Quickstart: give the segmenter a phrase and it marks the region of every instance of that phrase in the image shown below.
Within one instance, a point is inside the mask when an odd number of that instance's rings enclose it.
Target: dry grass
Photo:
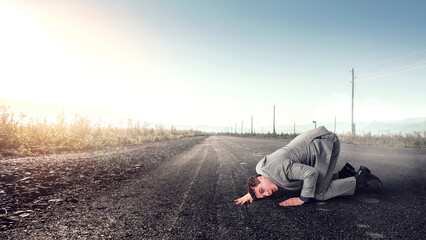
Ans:
[[[68,151],[93,149],[105,146],[115,146],[139,144],[141,143],[177,139],[187,137],[206,135],[205,133],[194,130],[177,130],[173,127],[167,129],[161,125],[157,125],[153,127],[146,123],[137,122],[134,124],[129,120],[127,128],[120,128],[108,126],[103,126],[99,123],[91,123],[89,119],[76,115],[74,119],[71,123],[67,123],[63,113],[58,115],[56,123],[52,124],[48,124],[46,120],[34,119],[27,119],[25,115],[21,113],[17,116],[12,112],[8,106],[0,105],[0,157],[5,156],[28,156]]]
[[[351,134],[339,134],[338,137],[342,143],[375,146],[403,147],[414,148],[426,148],[426,131],[423,131],[423,133],[415,132],[403,135],[401,134],[390,134],[372,135],[370,132],[362,135],[357,135],[354,139]],[[295,138],[298,134],[289,134],[285,133],[277,134],[268,133],[264,134],[247,134],[224,133],[227,135],[247,137],[266,138],[274,138],[291,139]]]
[[[426,148],[426,131],[423,131],[423,134],[419,132],[408,133],[404,135],[400,134],[388,134],[372,135],[370,132],[362,135],[358,135],[354,137],[350,134],[344,134],[339,136],[340,141],[344,143],[365,145],[374,146],[382,146],[397,147],[420,148]]]
[[[298,134],[281,133],[277,134],[269,133],[252,133],[254,134],[248,133],[242,133],[244,134],[236,133],[222,133],[225,135],[236,136],[245,137],[264,138],[272,138],[287,139],[291,139],[295,138]]]

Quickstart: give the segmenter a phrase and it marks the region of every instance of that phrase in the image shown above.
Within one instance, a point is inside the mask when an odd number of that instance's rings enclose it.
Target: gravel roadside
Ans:
[[[72,209],[83,203],[97,192],[105,190],[123,181],[145,173],[156,167],[158,163],[166,161],[202,142],[206,137],[194,137],[169,141],[149,143],[139,145],[119,147],[108,147],[104,149],[80,152],[48,155],[36,157],[0,159],[0,239],[19,239],[22,233],[28,231],[29,225],[35,226],[51,220],[48,213],[58,205],[66,205]]]

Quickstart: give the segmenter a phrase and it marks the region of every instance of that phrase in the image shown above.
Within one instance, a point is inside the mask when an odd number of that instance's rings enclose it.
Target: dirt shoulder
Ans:
[[[58,206],[66,206],[71,209],[76,208],[88,201],[100,191],[104,191],[119,183],[151,170],[160,163],[168,160],[202,142],[206,137],[194,137],[176,140],[121,147],[110,147],[98,150],[73,153],[48,155],[37,157],[0,159],[0,238],[18,239],[30,225],[39,225],[51,220],[49,213]]]

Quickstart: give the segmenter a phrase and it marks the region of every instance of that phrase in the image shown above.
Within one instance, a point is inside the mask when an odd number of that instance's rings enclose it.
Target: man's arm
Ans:
[[[306,198],[313,198],[315,194],[316,187],[317,181],[319,175],[318,171],[314,168],[310,166],[298,163],[293,163],[288,167],[286,176],[290,180],[294,181],[298,180],[302,180],[303,181],[303,185],[301,193],[301,197],[302,196]]]
[[[282,206],[294,206],[301,205],[305,202],[307,202],[310,198],[314,197],[318,175],[318,171],[314,168],[307,165],[297,163],[293,163],[288,167],[286,176],[290,180],[303,180],[303,185],[300,197],[292,198],[285,200],[278,205]]]
[[[238,204],[243,205],[245,202],[250,201],[251,204],[253,202],[253,198],[251,197],[250,193],[248,193],[242,197],[235,200],[234,200],[236,204]]]

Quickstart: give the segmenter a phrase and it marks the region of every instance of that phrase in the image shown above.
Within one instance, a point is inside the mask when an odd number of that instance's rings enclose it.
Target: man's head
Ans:
[[[246,185],[247,189],[251,196],[254,200],[268,196],[272,195],[272,193],[278,190],[278,186],[274,183],[265,177],[259,174],[257,175],[251,176],[248,180]]]

